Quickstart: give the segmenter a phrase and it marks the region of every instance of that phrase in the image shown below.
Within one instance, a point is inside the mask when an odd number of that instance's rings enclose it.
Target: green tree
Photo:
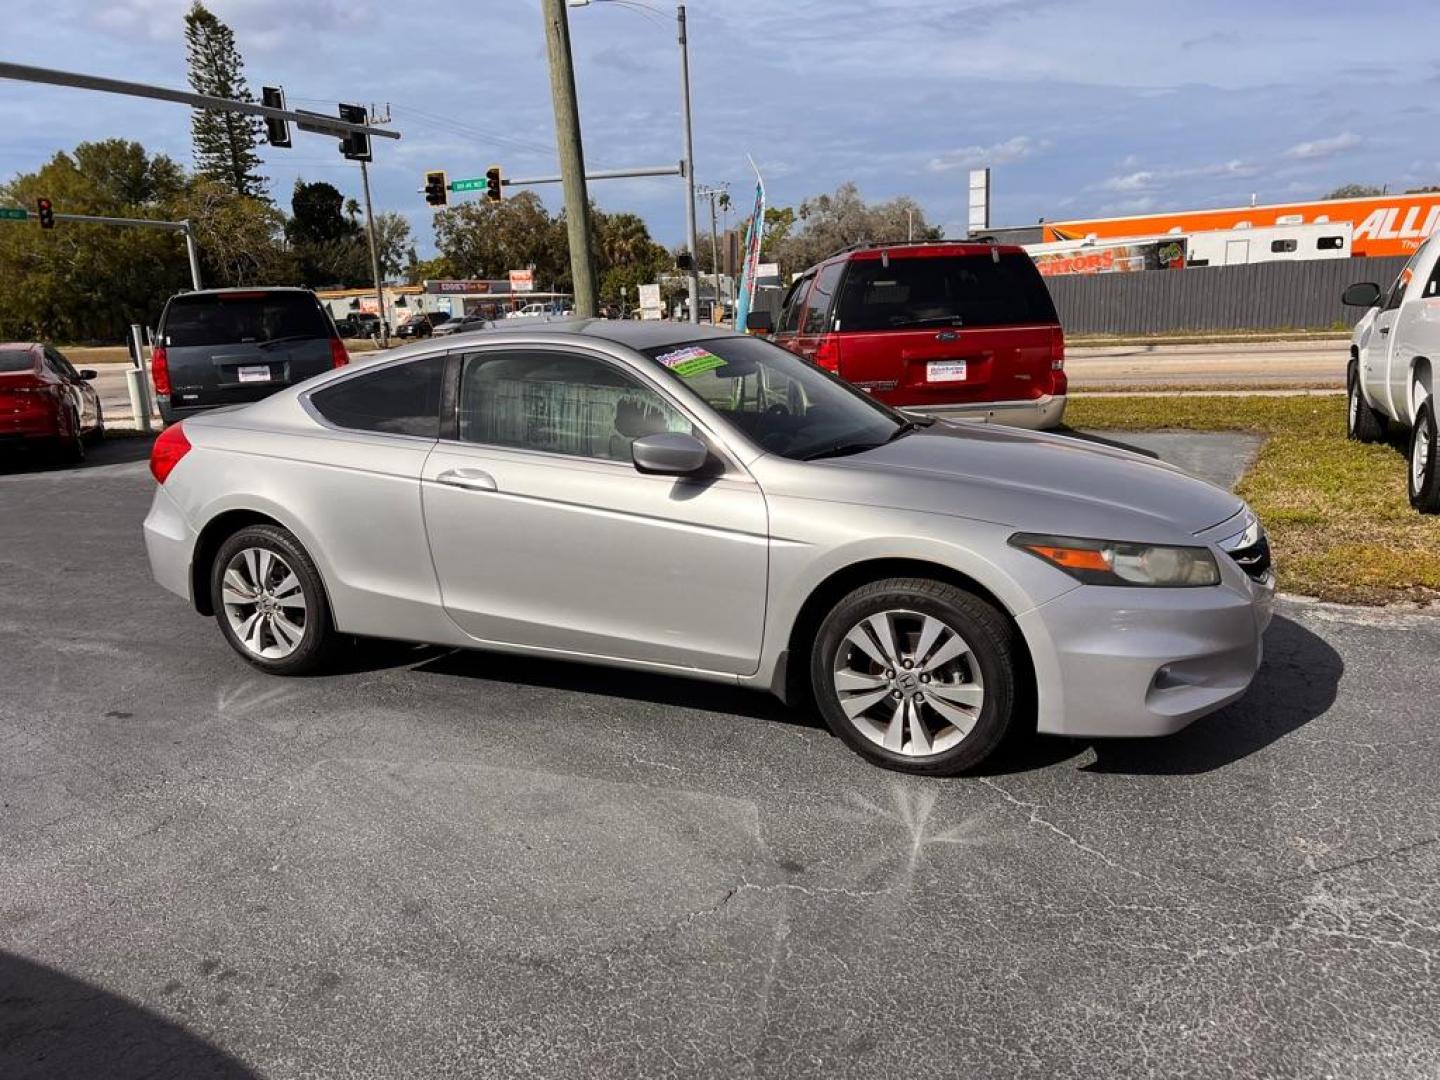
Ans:
[[[795,216],[799,224],[798,229],[787,228],[781,237],[772,236],[768,230],[770,216],[767,211],[767,233],[764,249],[786,274],[802,271],[836,251],[861,242],[898,242],[908,239],[941,239],[944,230],[927,224],[923,209],[913,198],[903,196],[882,203],[866,203],[855,184],[846,182],[831,194],[820,195],[802,202]]]
[[[1375,186],[1356,183],[1350,183],[1341,186],[1320,197],[1325,200],[1345,199],[1378,196],[1384,194],[1383,189]]]
[[[199,109],[192,115],[192,142],[197,171],[226,187],[237,195],[267,199],[267,182],[259,172],[261,161],[256,151],[264,124],[257,118],[246,114]],[[244,101],[253,101],[243,73],[243,60],[235,44],[233,32],[199,1],[195,0],[185,17],[188,81],[196,93]]]
[[[177,209],[192,224],[206,285],[216,286],[293,284],[299,275],[296,256],[284,244],[284,215],[268,201],[238,195],[209,178],[197,176],[191,182]]]
[[[183,241],[172,232],[59,222],[54,230],[40,230],[33,221],[0,229],[0,340],[38,338],[70,342],[121,340],[129,323],[152,324],[167,297],[190,283]],[[73,153],[59,152],[36,172],[19,175],[0,186],[0,202],[30,207],[42,195],[52,199],[58,212],[175,220],[188,187],[183,168],[163,155],[149,156],[138,143],[119,140],[79,144]]]
[[[409,255],[413,254],[412,234],[408,221],[401,215],[394,212],[380,212],[375,215],[376,246],[382,278],[388,280],[398,277],[406,267]]]
[[[434,216],[436,245],[440,253],[460,276],[475,278],[501,278],[510,270],[534,266],[537,282],[569,282],[568,247],[564,240],[562,221],[550,215],[537,195],[527,191],[498,202],[483,200],[463,203],[437,212]]]
[[[285,234],[292,246],[300,282],[312,287],[368,285],[372,278],[367,247],[360,224],[344,216],[345,198],[339,190],[327,182],[309,183],[297,178],[291,201],[292,215],[285,225]]]

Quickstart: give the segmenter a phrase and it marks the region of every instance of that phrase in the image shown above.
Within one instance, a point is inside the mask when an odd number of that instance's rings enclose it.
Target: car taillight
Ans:
[[[838,336],[827,334],[821,337],[813,356],[813,361],[816,365],[832,372],[838,373],[839,369],[840,353]]]
[[[339,337],[331,337],[329,340],[332,368],[345,367],[350,361],[347,350]]]
[[[1051,371],[1063,371],[1065,366],[1064,355],[1064,336],[1062,328],[1056,327],[1051,331]]]
[[[183,425],[178,423],[164,429],[156,439],[152,447],[150,462],[150,470],[158,483],[163,484],[175,467],[191,448],[191,444],[183,431]]]
[[[165,346],[157,345],[152,348],[151,369],[151,376],[155,391],[159,395],[169,396],[172,390],[168,367],[168,361]]]

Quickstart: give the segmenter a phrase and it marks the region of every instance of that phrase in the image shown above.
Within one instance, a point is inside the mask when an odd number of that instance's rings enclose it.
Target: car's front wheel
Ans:
[[[301,674],[324,666],[335,638],[326,597],[318,571],[298,540],[288,530],[272,525],[252,525],[238,531],[221,545],[211,569],[212,606],[224,636],[242,657],[259,668],[275,674]]]
[[[865,585],[842,599],[823,621],[812,649],[810,670],[814,695],[830,729],[861,755],[882,766],[918,774],[951,775],[976,766],[1001,744],[1012,722],[1016,684],[1013,633],[1003,616],[985,601],[952,585],[928,579],[888,579]]]
[[[1411,434],[1408,475],[1408,492],[1411,505],[1421,513],[1432,514],[1440,513],[1440,462],[1440,437],[1437,433],[1436,417],[1432,401],[1427,400],[1418,409]]]
[[[1366,443],[1375,443],[1384,439],[1386,432],[1386,419],[1366,401],[1361,387],[1357,364],[1352,362],[1349,368],[1347,383],[1347,435],[1350,440]]]

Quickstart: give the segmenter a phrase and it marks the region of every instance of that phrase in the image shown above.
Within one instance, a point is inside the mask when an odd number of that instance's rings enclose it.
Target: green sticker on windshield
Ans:
[[[724,366],[727,362],[722,358],[698,346],[689,346],[656,356],[657,361],[683,378],[688,379],[708,371]]]

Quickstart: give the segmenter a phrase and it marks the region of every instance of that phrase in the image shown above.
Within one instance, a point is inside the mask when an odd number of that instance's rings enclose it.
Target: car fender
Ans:
[[[813,544],[775,537],[771,545],[771,574],[764,646],[756,681],[773,687],[781,665],[808,663],[805,657],[784,658],[796,625],[811,598],[839,575],[873,565],[878,576],[893,576],[896,564],[926,564],[938,568],[937,577],[970,580],[1013,620],[1044,603],[1079,587],[1079,583],[1030,555],[1007,545],[1014,528],[989,522],[967,520],[958,532],[955,519],[932,514],[883,510],[890,528],[856,526],[847,537],[817,553]],[[1031,652],[1051,649],[1048,640],[1032,640],[1029,632],[1019,629]],[[913,575],[924,570],[897,568],[900,573]],[[981,549],[997,553],[993,558],[980,553]]]

